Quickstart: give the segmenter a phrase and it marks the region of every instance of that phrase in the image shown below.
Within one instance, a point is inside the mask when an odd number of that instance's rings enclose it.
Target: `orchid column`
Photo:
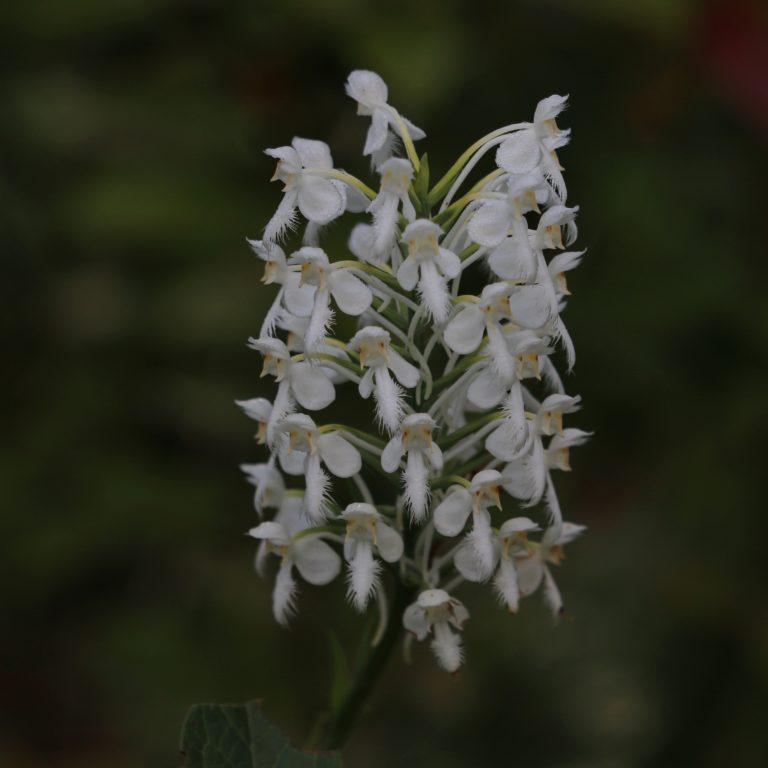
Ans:
[[[584,252],[564,250],[576,239],[576,207],[566,205],[566,187],[557,152],[569,142],[569,132],[556,124],[566,98],[554,95],[538,103],[532,121],[507,125],[478,140],[431,189],[427,155],[418,156],[414,142],[426,136],[389,104],[387,86],[375,72],[354,71],[345,88],[371,122],[364,149],[380,176],[372,187],[334,165],[329,147],[321,141],[294,138],[290,145],[265,151],[278,161],[273,179],[283,182],[283,196],[261,239],[248,241],[265,266],[264,282],[280,284],[259,335],[248,342],[263,358],[263,374],[275,379],[273,397],[238,400],[248,416],[260,422],[257,436],[267,453],[261,464],[242,466],[256,490],[255,507],[261,522],[248,533],[259,542],[257,565],[262,574],[273,554],[277,559],[273,604],[275,619],[285,626],[301,606],[301,581],[322,586],[345,573],[352,611],[378,611],[378,625],[367,664],[329,720],[328,746],[342,743],[364,697],[404,629],[407,643],[428,638],[438,666],[454,674],[464,661],[463,634],[477,582],[496,594],[503,609],[516,614],[520,601],[540,588],[555,617],[564,605],[550,566],[562,563],[564,547],[584,529],[563,519],[553,474],[570,470],[569,452],[590,434],[562,423],[579,408],[581,398],[565,393],[559,360],[571,371],[576,353],[562,317],[570,294],[565,273],[577,267]],[[329,421],[327,412],[338,398],[360,398],[361,423]],[[324,226],[344,227],[344,213],[350,212],[346,250],[324,248]],[[337,311],[356,320],[350,334],[335,333]],[[493,152],[496,163],[473,183],[467,180]],[[466,286],[481,283],[482,291],[468,293]]]

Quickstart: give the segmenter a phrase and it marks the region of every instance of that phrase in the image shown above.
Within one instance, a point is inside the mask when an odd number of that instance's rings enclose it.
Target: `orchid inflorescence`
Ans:
[[[563,417],[579,409],[580,397],[567,395],[551,355],[560,347],[571,370],[576,353],[561,316],[569,294],[565,274],[578,265],[584,252],[563,250],[575,240],[577,207],[566,207],[566,188],[556,151],[569,142],[569,132],[556,124],[567,98],[555,95],[538,102],[532,121],[505,126],[475,142],[430,190],[427,156],[417,157],[413,143],[426,135],[389,104],[387,86],[376,73],[357,70],[350,74],[345,90],[371,120],[364,148],[380,178],[378,193],[334,164],[326,143],[295,137],[290,145],[265,151],[278,162],[273,179],[284,183],[282,200],[260,239],[248,242],[265,265],[263,282],[280,286],[258,336],[248,343],[263,356],[263,376],[273,376],[278,387],[273,399],[256,398],[237,402],[259,425],[256,439],[270,451],[266,463],[242,466],[255,491],[255,511],[275,515],[248,531],[259,543],[255,567],[262,574],[270,553],[280,558],[273,596],[274,618],[284,626],[296,609],[296,570],[309,584],[324,585],[337,577],[345,560],[351,605],[363,612],[374,598],[381,614],[375,644],[389,622],[386,584],[408,588],[411,602],[398,620],[417,640],[432,636],[432,648],[441,667],[454,673],[462,663],[461,628],[470,614],[453,593],[465,582],[490,583],[504,607],[515,614],[520,599],[543,587],[544,599],[557,617],[563,603],[549,566],[562,562],[564,546],[581,533],[584,527],[563,521],[552,477],[553,470],[569,470],[569,448],[585,443],[590,433],[563,426]],[[336,399],[338,387],[355,388],[376,414],[363,427],[314,420]],[[325,226],[347,212],[372,216],[352,226],[344,255],[328,254],[321,246]],[[457,193],[482,157],[495,148],[496,167],[457,198]],[[332,336],[335,309],[356,319],[357,329],[346,339]],[[280,243],[304,221],[303,245],[287,256]],[[505,513],[515,502],[525,510],[544,502],[541,522]],[[283,474],[304,480],[304,490],[287,489]],[[461,293],[462,283],[486,283],[478,295]],[[401,145],[406,157],[392,154]]]

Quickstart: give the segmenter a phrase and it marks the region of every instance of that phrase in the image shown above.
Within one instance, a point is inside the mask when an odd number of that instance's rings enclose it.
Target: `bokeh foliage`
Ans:
[[[258,381],[259,358],[244,348],[272,297],[243,238],[257,236],[280,197],[262,148],[286,144],[295,134],[329,141],[338,165],[365,174],[360,154],[365,127],[341,88],[349,69],[374,68],[388,81],[393,102],[426,131],[432,174],[439,174],[474,139],[499,125],[529,117],[539,97],[570,92],[573,145],[562,152],[587,254],[571,282],[574,297],[565,317],[580,354],[570,388],[586,405],[573,423],[596,431],[594,442],[574,455],[574,474],[561,480],[566,516],[591,527],[558,574],[571,617],[554,630],[535,597],[509,618],[479,588],[466,588],[468,664],[456,680],[442,674],[421,647],[411,668],[396,658],[348,752],[349,766],[755,766],[767,760],[768,676],[765,431],[768,424],[768,311],[763,237],[768,134],[758,111],[768,72],[748,68],[738,94],[754,80],[754,103],[735,95],[713,21],[723,3],[583,0],[369,2],[350,0],[259,2],[200,0],[33,0],[0,8],[2,305],[4,366],[3,514],[0,764],[11,766],[176,766],[178,730],[190,703],[265,698],[266,712],[301,744],[326,698],[332,644],[325,626],[331,621],[350,650],[363,623],[344,603],[343,586],[302,590],[300,620],[286,633],[271,622],[268,586],[251,572],[252,543],[241,535],[256,519],[236,464],[261,457],[233,398],[269,393]],[[768,24],[760,4],[741,0],[730,5],[752,20],[752,37]],[[345,233],[332,230],[328,242],[340,248]]]

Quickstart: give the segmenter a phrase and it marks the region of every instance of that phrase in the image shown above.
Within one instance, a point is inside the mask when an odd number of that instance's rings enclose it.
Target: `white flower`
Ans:
[[[271,521],[262,523],[248,531],[248,535],[264,542],[263,555],[273,553],[281,559],[273,593],[273,611],[276,621],[285,627],[295,610],[297,588],[293,575],[293,568],[296,567],[303,578],[308,582],[315,585],[326,585],[340,573],[341,561],[337,553],[316,535],[292,536],[280,522]]]
[[[495,572],[493,583],[496,593],[512,614],[517,612],[520,597],[515,557],[527,554],[528,548],[527,533],[539,530],[539,526],[526,517],[516,517],[505,522],[498,531],[494,532],[494,563],[492,568]],[[488,578],[488,574],[480,568],[475,553],[470,545],[464,544],[456,553],[454,560],[455,565],[460,574],[469,581],[482,582]]]
[[[405,487],[405,502],[414,521],[422,521],[426,515],[430,491],[428,478],[431,470],[440,471],[444,465],[442,451],[432,438],[432,432],[436,424],[429,414],[417,413],[405,417],[398,432],[388,443],[382,452],[381,461],[383,470],[390,473],[397,470],[402,454],[407,453],[406,466],[403,476]]]
[[[312,419],[304,414],[294,414],[283,419],[277,426],[277,430],[288,437],[287,444],[283,445],[279,456],[281,465],[287,473],[295,475],[304,475],[306,484],[305,501],[305,511],[312,521],[322,521],[327,513],[327,492],[329,480],[322,468],[323,463],[335,477],[348,478],[360,472],[362,461],[359,451],[353,446],[337,431],[321,432]]]
[[[543,581],[545,599],[554,616],[558,617],[563,611],[563,605],[561,595],[547,564],[559,565],[565,557],[563,546],[571,542],[585,530],[585,526],[566,522],[550,527],[546,530],[539,545],[530,544],[524,555],[516,562],[519,592],[524,597],[533,593]]]
[[[580,251],[564,252],[556,255],[548,264],[548,271],[556,292],[558,298],[570,295],[567,284],[565,273],[575,268],[580,264],[582,256],[587,251],[584,250]]]
[[[496,157],[497,165],[512,174],[528,174],[537,169],[549,179],[561,200],[566,199],[566,187],[561,173],[562,169],[555,151],[568,143],[570,131],[559,129],[555,119],[566,107],[567,96],[553,95],[539,102],[535,111],[533,123],[527,128],[514,133],[499,146]]]
[[[473,516],[473,526],[466,540],[468,554],[474,563],[481,580],[489,578],[493,570],[494,560],[494,548],[489,507],[494,506],[501,509],[500,492],[502,477],[497,470],[483,470],[474,476],[468,488],[458,485],[452,486],[447,495],[434,511],[434,521],[435,529],[444,536],[456,536],[462,531],[471,512]]]
[[[415,220],[416,213],[408,192],[413,173],[413,167],[408,160],[400,158],[391,158],[379,166],[378,170],[381,176],[380,192],[367,209],[374,217],[374,253],[380,258],[386,255],[394,244],[397,229],[398,209],[402,208],[402,215],[409,221]]]
[[[272,410],[272,403],[268,400],[264,398],[253,398],[248,400],[236,400],[235,403],[243,409],[247,416],[258,422],[258,430],[256,435],[256,439],[259,444],[264,444],[266,440],[267,427]]]
[[[389,373],[390,370],[402,385],[409,389],[415,387],[419,380],[419,371],[402,357],[390,344],[390,334],[384,329],[372,326],[367,326],[356,333],[348,343],[348,348],[359,354],[361,367],[368,367],[359,384],[359,393],[364,399],[368,399],[373,391],[376,402],[377,418],[390,432],[394,432],[399,426],[403,413],[402,392]]]
[[[280,289],[265,317],[260,330],[259,337],[266,337],[274,335],[274,330],[284,306],[289,307],[293,313],[302,316],[309,316],[313,305],[315,289],[313,286],[301,286],[299,274],[289,269],[284,252],[278,244],[254,240],[246,240],[253,251],[265,264],[262,282],[267,285],[274,283],[280,285]]]
[[[509,379],[500,375],[496,357],[492,355],[484,359],[472,372],[470,385],[467,391],[467,398],[476,408],[487,409],[496,407],[512,387],[516,386],[516,382],[529,377],[541,378],[541,367],[540,356],[549,354],[552,350],[548,345],[548,339],[531,330],[510,331],[511,325],[502,326],[503,339],[513,363],[513,376]],[[506,359],[505,354],[497,359]]]
[[[350,252],[362,262],[376,263],[380,263],[384,260],[377,255],[374,247],[375,239],[375,233],[374,228],[371,224],[363,223],[357,223],[353,228],[348,239],[347,246]]]
[[[254,501],[254,508],[260,516],[264,508],[271,508],[280,509],[285,495],[285,485],[281,474],[274,466],[274,461],[268,463],[254,464],[243,464],[239,467],[246,475],[248,482],[255,486]]]
[[[274,442],[274,429],[278,421],[294,410],[294,399],[304,408],[315,411],[325,408],[335,399],[335,388],[323,369],[305,362],[294,362],[284,342],[275,338],[252,339],[248,341],[249,347],[263,353],[263,367],[261,376],[273,375],[279,386],[268,421],[266,431],[266,441],[271,447]]]
[[[575,222],[575,218],[579,210],[578,206],[570,208],[562,205],[556,205],[546,210],[541,216],[533,239],[535,247],[539,250],[548,249],[563,249],[564,245],[568,245],[576,239],[578,232]],[[565,239],[562,231],[565,226]]]
[[[301,284],[317,286],[313,306],[304,342],[306,349],[313,349],[324,339],[327,328],[333,316],[329,306],[331,295],[339,307],[346,315],[359,316],[369,308],[373,297],[371,290],[348,270],[331,263],[323,249],[306,246],[293,253],[290,261],[301,265]]]
[[[469,613],[462,603],[441,589],[429,589],[420,593],[416,602],[407,607],[403,616],[403,625],[406,630],[414,634],[418,640],[424,640],[431,631],[433,635],[431,646],[440,666],[450,673],[456,672],[461,664],[463,656],[460,634],[453,629],[461,630],[465,621],[469,618]]]
[[[347,522],[344,546],[344,556],[349,564],[348,591],[349,596],[358,611],[363,611],[376,588],[379,580],[380,565],[374,558],[374,551],[385,561],[391,563],[398,561],[403,555],[403,540],[399,533],[386,523],[373,505],[365,503],[352,503],[347,506],[341,516]]]
[[[524,214],[530,211],[539,211],[537,194],[544,200],[546,195],[541,192],[542,188],[548,188],[544,179],[539,173],[516,177],[509,176],[506,199],[484,201],[472,217],[468,226],[468,234],[475,243],[493,249],[488,260],[490,268],[502,278],[531,282],[536,278],[537,262],[530,243],[528,225]]]
[[[507,436],[504,432],[504,424],[486,440],[486,447],[495,457],[508,462],[502,472],[504,489],[511,495],[531,506],[541,500],[547,485],[550,469],[570,470],[569,449],[587,441],[591,434],[577,429],[562,430],[562,414],[577,411],[580,398],[573,398],[555,393],[543,401],[536,416],[529,427],[530,441],[524,452],[516,452],[510,449]],[[545,449],[542,437],[556,433]]]
[[[401,128],[398,123],[398,118],[404,123],[413,140],[418,140],[426,136],[423,131],[398,114],[396,110],[387,103],[388,95],[387,86],[380,76],[373,72],[364,70],[355,70],[349,76],[346,86],[346,93],[358,103],[357,114],[365,116],[371,116],[372,120],[366,139],[363,155],[372,155],[387,147],[389,129],[402,138]]]
[[[408,254],[397,272],[397,278],[401,286],[411,292],[418,284],[418,292],[428,310],[435,321],[441,323],[447,319],[450,299],[446,283],[447,279],[455,278],[460,272],[461,264],[455,253],[437,244],[442,232],[440,226],[427,219],[418,219],[407,226],[402,235],[402,240],[407,246]]]
[[[344,212],[347,201],[345,185],[339,181],[325,177],[322,172],[333,171],[333,163],[329,147],[323,142],[295,137],[290,145],[266,150],[266,154],[279,160],[272,180],[284,181],[283,197],[275,213],[265,229],[263,240],[273,242],[281,238],[287,228],[294,227],[296,207],[308,221],[320,225],[326,224]]]

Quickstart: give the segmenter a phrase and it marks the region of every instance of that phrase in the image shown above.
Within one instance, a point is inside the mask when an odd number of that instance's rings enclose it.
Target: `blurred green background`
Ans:
[[[366,125],[342,90],[351,68],[373,68],[389,83],[392,102],[429,135],[420,145],[440,174],[472,140],[507,122],[529,119],[540,97],[570,92],[572,106],[559,122],[573,129],[573,143],[561,153],[587,256],[570,281],[574,297],[565,316],[580,357],[567,389],[584,397],[585,409],[570,423],[596,431],[593,443],[573,454],[574,473],[557,477],[567,518],[590,526],[557,573],[570,616],[554,629],[537,595],[512,619],[479,587],[459,593],[470,607],[466,666],[455,680],[437,669],[424,646],[410,668],[395,658],[346,754],[348,766],[559,766],[566,768],[645,766],[749,766],[768,764],[768,602],[766,598],[768,367],[765,237],[768,124],[768,11],[752,0],[583,0],[367,2],[348,0],[257,2],[202,0],[31,0],[0,7],[0,212],[3,338],[2,583],[0,766],[19,767],[179,766],[178,733],[189,704],[263,697],[267,714],[301,744],[325,698],[329,675],[329,622],[351,648],[363,622],[344,602],[342,585],[302,591],[300,619],[287,631],[275,627],[269,609],[271,587],[252,573],[253,543],[242,535],[256,520],[238,462],[261,460],[250,423],[231,401],[268,392],[257,381],[260,357],[244,348],[273,296],[243,238],[257,237],[280,198],[264,148],[286,144],[295,134],[329,141],[338,165],[366,175],[361,151]]]

